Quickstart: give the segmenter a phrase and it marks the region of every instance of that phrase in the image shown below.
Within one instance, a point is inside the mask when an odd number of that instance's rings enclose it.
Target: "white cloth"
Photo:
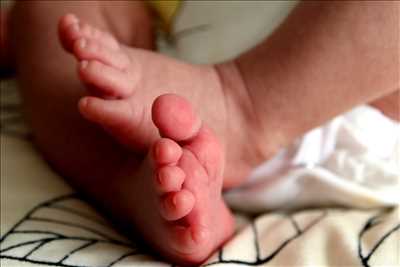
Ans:
[[[315,206],[330,206],[337,205],[350,207],[367,208],[389,205],[396,205],[400,200],[399,188],[400,176],[399,157],[400,145],[399,124],[391,120],[374,108],[367,106],[360,106],[343,115],[337,117],[328,123],[309,132],[288,148],[281,151],[277,156],[258,167],[250,177],[249,181],[243,186],[227,193],[226,198],[233,208],[245,211],[259,212],[266,209],[289,208],[297,208]]]
[[[1,212],[0,263],[1,267],[44,266],[75,267],[79,266],[94,267],[102,266],[125,267],[164,267],[175,266],[148,255],[134,240],[130,241],[116,232],[108,223],[79,197],[73,191],[59,176],[50,169],[28,140],[24,140],[17,127],[1,134]],[[399,266],[400,253],[398,241],[400,237],[399,210],[376,209],[364,211],[319,208],[319,209],[290,212],[275,211],[248,218],[236,213],[237,230],[234,236],[219,250],[211,256],[203,266],[239,267],[254,266],[288,267],[323,266],[381,266],[390,267]]]

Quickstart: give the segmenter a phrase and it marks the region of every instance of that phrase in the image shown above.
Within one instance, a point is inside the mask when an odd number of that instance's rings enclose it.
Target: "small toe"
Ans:
[[[95,40],[101,41],[102,45],[107,47],[111,49],[119,49],[120,46],[117,40],[108,32],[102,31],[88,23],[82,21],[74,14],[66,14],[60,18],[58,28],[59,37],[63,46],[67,51],[72,52],[73,50],[74,42],[80,38],[97,39]]]
[[[84,60],[80,64],[78,68],[79,76],[83,83],[94,86],[93,91],[91,91],[94,95],[114,97],[121,98],[127,97],[131,95],[134,89],[135,83],[134,75],[130,75],[118,69],[111,67],[100,62],[95,60],[88,61]]]
[[[206,255],[202,255],[201,251],[209,251],[209,247],[211,244],[212,237],[210,236],[210,232],[206,228],[199,225],[187,226],[182,226],[178,225],[173,227],[173,229],[171,232],[175,241],[172,245],[175,251],[180,254],[187,255],[185,256],[196,264],[197,260],[202,261]]]
[[[184,182],[185,178],[185,174],[182,169],[176,166],[164,166],[159,169],[156,175],[156,184],[158,188],[158,191],[162,193],[175,192],[181,190],[183,182]]]
[[[174,141],[170,139],[166,138],[160,138],[153,146],[152,152],[153,160],[156,165],[167,165],[176,164],[177,162],[180,158],[182,154],[182,148]]]
[[[72,52],[73,48],[74,41],[78,38],[79,38],[79,19],[73,14],[67,14],[60,18],[58,27],[58,31],[60,40],[65,50]]]
[[[80,37],[91,39],[95,40],[99,42],[104,46],[108,47],[109,49],[118,50],[120,47],[119,43],[109,32],[103,31],[93,26],[88,23],[83,22],[79,22],[79,29]]]
[[[122,100],[105,100],[100,98],[89,96],[81,99],[78,104],[79,110],[82,115],[87,119],[91,121],[102,125],[108,127],[119,127],[130,122],[132,115],[132,110],[128,104]]]
[[[69,13],[61,17],[60,22],[60,26],[66,28],[64,27],[68,27],[68,26],[79,22],[79,20],[75,14]]]
[[[118,139],[120,143],[132,148],[142,147],[142,144],[138,143],[136,139],[133,138],[134,134],[137,130],[135,126],[141,116],[133,110],[127,102],[123,100],[106,100],[105,99],[89,96],[81,99],[78,104],[79,110],[83,117],[90,121],[99,125],[109,133]]]
[[[130,63],[129,58],[122,50],[111,49],[104,45],[100,42],[96,40],[84,38],[80,38],[75,41],[73,51],[78,60],[96,60],[101,62],[104,64],[117,68],[121,70],[126,70]]]
[[[166,194],[166,196],[162,197],[161,201],[160,212],[161,215],[165,220],[170,221],[178,220],[190,213],[194,206],[195,200],[194,195],[190,191],[183,189],[183,190],[176,192]]]

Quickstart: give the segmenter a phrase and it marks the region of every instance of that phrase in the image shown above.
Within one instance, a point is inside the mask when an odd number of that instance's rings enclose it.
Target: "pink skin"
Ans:
[[[201,120],[186,100],[174,94],[164,94],[153,101],[151,117],[162,138],[156,138],[145,160],[138,169],[129,164],[117,176],[122,180],[115,186],[120,199],[115,204],[134,224],[148,242],[160,253],[176,262],[187,264],[197,264],[202,262],[216,249],[229,238],[233,231],[233,219],[221,196],[223,181],[224,159],[222,147],[213,133]],[[66,15],[61,19],[59,29],[60,39],[65,49],[76,57],[79,63],[78,71],[81,81],[87,86],[91,96],[82,98],[79,104],[79,110],[84,117],[100,125],[121,143],[133,147],[131,133],[136,130],[133,121],[137,115],[127,99],[131,99],[134,93],[131,85],[137,83],[138,75],[134,72],[135,67],[127,55],[125,49],[110,35],[81,22],[74,15]]]

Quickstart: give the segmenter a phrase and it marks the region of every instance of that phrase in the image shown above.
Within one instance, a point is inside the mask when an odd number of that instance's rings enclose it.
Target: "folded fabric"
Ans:
[[[288,148],[283,150],[276,156],[263,164],[253,172],[245,186],[230,191],[225,196],[229,204],[234,208],[245,211],[258,212],[268,209],[286,208],[296,208],[330,206],[342,206],[362,208],[369,208],[389,205],[397,205],[400,201],[399,187],[400,179],[400,167],[398,162],[400,147],[400,137],[399,124],[391,120],[374,108],[367,106],[360,106],[343,115],[337,117],[326,124],[307,133]]]

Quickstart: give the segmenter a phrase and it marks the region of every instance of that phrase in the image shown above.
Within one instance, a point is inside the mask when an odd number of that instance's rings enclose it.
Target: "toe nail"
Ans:
[[[160,155],[160,151],[159,146],[156,145],[154,149],[154,155],[157,159]]]
[[[81,99],[79,104],[80,104],[81,107],[87,107],[88,103],[88,100],[86,98],[82,98],[84,99]]]
[[[157,180],[159,184],[162,184],[162,178],[160,172],[157,174]]]
[[[85,39],[83,38],[79,40],[78,43],[79,47],[81,48],[85,48],[87,43]]]
[[[172,199],[173,205],[176,206],[177,206],[177,202],[178,202],[176,194]]]
[[[82,61],[81,61],[80,65],[82,69],[85,69],[87,67],[88,63],[88,61],[84,60]]]
[[[73,32],[78,32],[79,30],[79,24],[78,23],[74,23],[71,27]]]
[[[70,14],[68,15],[72,23],[77,23],[79,20],[77,16],[73,14]]]

